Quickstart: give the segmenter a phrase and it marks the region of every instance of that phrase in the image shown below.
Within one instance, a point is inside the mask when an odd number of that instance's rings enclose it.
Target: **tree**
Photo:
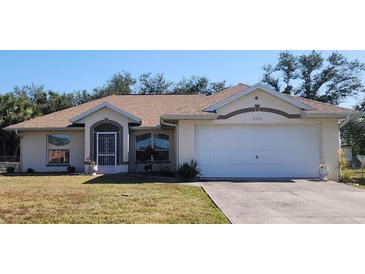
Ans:
[[[360,154],[364,155],[365,153],[365,118],[356,118],[358,119],[354,119],[349,122],[342,128],[341,133],[341,139],[344,144],[351,146],[352,149],[354,154],[356,155]],[[365,98],[362,103],[356,106],[355,105],[355,109],[360,111],[365,112]]]
[[[34,117],[33,107],[31,103],[26,96],[22,93],[18,94],[7,93],[0,96],[0,148],[0,155],[11,156],[19,154],[19,137],[13,132],[9,132],[2,129],[8,126],[22,121]]]
[[[79,91],[74,91],[73,94],[73,103],[74,105],[78,105],[86,103],[93,100],[93,96],[86,90],[83,90]]]
[[[22,87],[15,87],[13,91],[6,93],[0,96],[0,155],[19,155],[19,137],[13,132],[4,131],[2,128],[9,126],[9,125],[18,123],[31,118],[64,109],[74,105],[74,94],[62,94],[52,91],[45,91],[42,85],[30,84],[32,85],[26,85]]]
[[[215,93],[225,88],[226,88],[226,81],[218,82],[210,82],[208,78],[206,77],[192,76],[188,79],[185,78],[176,84],[175,85],[172,92],[174,94],[199,94],[210,95]]]
[[[163,74],[157,74],[153,76],[151,73],[145,73],[139,76],[139,90],[140,94],[162,94],[169,93],[170,91],[170,87],[172,86],[172,82],[170,82],[165,79]]]
[[[22,87],[15,86],[13,93],[19,98],[23,98],[24,100],[28,100],[31,104],[33,108],[33,112],[34,116],[38,116],[61,110],[70,107],[74,106],[74,94],[70,93],[60,93],[50,90],[46,91],[43,85],[37,85],[32,83],[31,85],[26,85]]]
[[[61,94],[53,91],[48,91],[47,98],[47,103],[43,110],[42,114],[46,114],[65,109],[74,106],[74,94],[70,94],[64,93]]]
[[[306,98],[334,104],[339,104],[347,98],[358,94],[365,91],[361,78],[361,74],[365,69],[365,65],[356,59],[351,61],[347,59],[344,55],[337,52],[333,52],[325,59],[320,52],[313,51],[309,54],[305,55],[295,56],[288,52],[283,52],[279,54],[277,65],[268,65],[264,66],[264,73],[262,81],[277,90],[287,94],[298,95]]]
[[[93,98],[96,99],[111,95],[118,94],[116,95],[125,94],[131,94],[132,92],[132,86],[136,84],[136,79],[133,78],[130,73],[126,72],[121,72],[123,73],[117,73],[112,76],[110,80],[109,79],[103,88],[98,89],[94,89],[94,91]]]

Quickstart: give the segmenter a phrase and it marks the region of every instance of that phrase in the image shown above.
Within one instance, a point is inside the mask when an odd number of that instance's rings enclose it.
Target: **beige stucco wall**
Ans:
[[[329,179],[334,180],[338,180],[339,175],[339,171],[337,167],[337,156],[340,145],[340,138],[337,119],[290,119],[274,113],[260,112],[250,112],[237,115],[227,119],[217,120],[180,120],[178,124],[178,146],[179,150],[178,157],[178,165],[196,158],[195,149],[195,130],[198,125],[242,125],[246,126],[259,125],[320,125],[320,149],[321,161],[326,161],[330,172]],[[259,104],[263,107],[268,107],[281,110],[291,114],[298,114],[302,111],[279,99],[261,91],[256,91],[233,102],[217,111],[217,115],[223,115],[242,108],[252,107],[256,104]],[[259,100],[255,100],[255,96],[259,96]]]
[[[85,136],[84,140],[85,144],[84,159],[88,158],[90,155],[90,128],[96,123],[105,119],[112,120],[120,124],[123,128],[123,162],[125,162],[125,166],[129,165],[128,164],[129,142],[129,130],[128,123],[132,121],[130,119],[115,111],[105,108],[103,108],[96,112],[91,114],[77,122],[85,124]],[[85,166],[85,171],[87,168]],[[127,171],[127,169],[124,170]]]
[[[22,132],[21,145],[21,161],[22,171],[25,172],[28,168],[32,168],[36,172],[62,172],[67,171],[67,166],[47,166],[47,135],[54,134],[65,134],[70,135],[71,139],[70,158],[70,165],[75,167],[77,172],[84,172],[84,131],[42,131],[40,132]]]
[[[268,93],[260,90],[258,90],[253,92],[234,101],[218,110],[216,114],[221,115],[226,114],[236,110],[242,108],[254,107],[254,105],[258,104],[262,107],[268,107],[276,109],[292,114],[301,114],[299,109]],[[257,96],[257,100],[255,99]]]

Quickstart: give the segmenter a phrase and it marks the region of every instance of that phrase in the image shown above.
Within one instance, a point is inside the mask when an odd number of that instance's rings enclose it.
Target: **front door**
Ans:
[[[117,164],[117,134],[114,132],[98,132],[97,135],[97,155],[96,160],[97,158],[97,164],[99,168],[99,171],[103,173],[107,171],[109,169],[114,169]]]

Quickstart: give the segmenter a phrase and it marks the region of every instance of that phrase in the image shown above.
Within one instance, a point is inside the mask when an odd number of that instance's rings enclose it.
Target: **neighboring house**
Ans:
[[[65,171],[70,164],[82,173],[86,168],[83,161],[90,156],[97,161],[100,173],[133,172],[143,171],[144,165],[142,161],[145,150],[152,146],[156,155],[150,156],[155,170],[176,170],[177,166],[192,159],[197,160],[202,172],[202,177],[280,177],[305,178],[318,177],[318,168],[320,163],[325,161],[329,169],[329,178],[336,180],[339,174],[337,167],[337,154],[340,147],[339,124],[360,115],[360,112],[298,97],[290,96],[274,91],[261,84],[250,86],[239,84],[210,96],[196,95],[114,95],[16,124],[5,128],[17,132],[21,137],[21,170],[26,171],[29,167],[39,172]]]

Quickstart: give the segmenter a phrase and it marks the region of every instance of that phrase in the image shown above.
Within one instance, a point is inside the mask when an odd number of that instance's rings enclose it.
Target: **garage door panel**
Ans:
[[[316,177],[319,163],[319,126],[258,126],[254,127],[236,126],[222,126],[206,127],[196,127],[196,157],[204,177]]]

